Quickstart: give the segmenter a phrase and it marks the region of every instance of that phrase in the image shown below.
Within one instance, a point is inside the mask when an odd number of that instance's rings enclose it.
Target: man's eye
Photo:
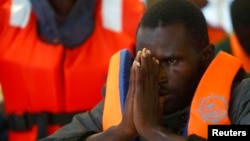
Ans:
[[[172,58],[168,60],[168,64],[171,65],[175,65],[177,63],[177,59],[173,58]]]

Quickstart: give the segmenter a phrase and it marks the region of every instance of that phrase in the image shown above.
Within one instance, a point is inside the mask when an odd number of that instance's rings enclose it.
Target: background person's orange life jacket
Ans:
[[[40,133],[48,130],[48,134],[52,133],[60,127],[70,121],[73,114],[79,112],[85,111],[90,109],[100,101],[102,97],[102,88],[106,81],[108,66],[111,55],[121,49],[125,48],[133,52],[135,44],[135,34],[138,23],[144,11],[144,4],[139,0],[119,0],[113,3],[109,0],[97,0],[95,20],[95,28],[93,32],[86,42],[73,50],[65,48],[61,45],[52,45],[41,41],[38,36],[36,18],[30,7],[28,0],[18,1],[12,0],[0,0],[0,11],[1,15],[0,22],[0,80],[3,92],[5,111],[10,121],[9,141],[36,141]]]
[[[239,42],[235,33],[232,33],[230,36],[230,45],[231,45],[230,47],[232,51],[232,55],[238,58],[240,59],[238,60],[241,60],[243,64],[243,68],[248,72],[250,72],[250,56],[248,55],[247,54],[243,49]]]

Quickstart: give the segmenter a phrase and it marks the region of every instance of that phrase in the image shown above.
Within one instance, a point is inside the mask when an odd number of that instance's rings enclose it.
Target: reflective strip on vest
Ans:
[[[123,5],[122,7],[123,0],[102,0],[102,8],[103,26],[104,28],[117,32],[121,32],[122,30],[122,15]]]
[[[216,125],[221,124],[230,124],[230,120],[228,114],[228,107],[230,98],[231,86],[234,78],[236,74],[242,65],[242,63],[236,58],[222,51],[220,51],[211,63],[201,79],[196,91],[194,97],[192,101],[190,112],[190,116],[188,128],[188,135],[195,134],[205,138],[209,137],[208,136],[208,125],[211,124],[211,125],[216,124]],[[230,69],[225,70],[229,65]]]
[[[28,23],[30,17],[31,11],[31,4],[29,0],[12,0],[11,8],[10,25],[12,26],[21,27],[19,28],[24,28]]]
[[[139,0],[143,3],[144,3],[145,6],[147,6],[147,0]]]

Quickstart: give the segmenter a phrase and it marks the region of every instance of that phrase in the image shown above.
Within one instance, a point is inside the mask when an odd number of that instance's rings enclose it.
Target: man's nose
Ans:
[[[168,72],[166,67],[162,65],[160,65],[159,78],[159,82],[162,83],[162,82],[166,83],[168,79]]]

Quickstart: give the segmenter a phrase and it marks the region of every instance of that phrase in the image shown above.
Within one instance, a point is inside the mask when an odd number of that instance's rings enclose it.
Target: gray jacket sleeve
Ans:
[[[82,141],[84,137],[82,137],[87,135],[85,134],[90,134],[94,132],[98,132],[102,131],[102,121],[103,105],[103,101],[101,101],[93,110],[75,115],[70,123],[64,126],[57,131],[53,134],[45,138],[38,140],[41,141]]]
[[[232,90],[231,101],[230,106],[229,113],[231,120],[232,124],[250,124],[250,78],[248,78],[243,80]]]

